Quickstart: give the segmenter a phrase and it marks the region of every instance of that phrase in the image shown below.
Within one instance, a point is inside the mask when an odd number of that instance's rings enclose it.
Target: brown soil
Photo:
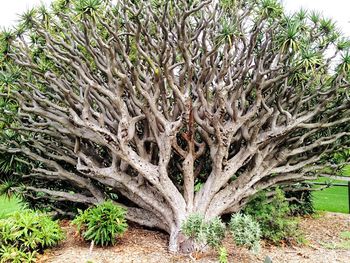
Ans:
[[[90,244],[83,241],[69,224],[69,222],[62,222],[63,227],[67,234],[67,239],[59,246],[47,251],[38,260],[39,263],[85,263],[89,262],[98,263],[154,263],[158,262],[162,263],[179,262],[217,262],[217,253],[214,251],[209,251],[199,255],[181,256],[172,254],[167,251],[167,235],[157,231],[148,230],[135,226],[131,226],[116,246],[107,248],[95,247],[90,251]],[[344,248],[335,248],[339,244],[345,241],[341,239],[340,234],[345,231],[350,231],[350,215],[333,213],[326,213],[317,218],[302,218],[300,222],[300,226],[304,233],[307,243],[302,246],[283,246],[277,247],[266,244],[262,244],[262,249],[258,255],[254,255],[244,248],[238,248],[233,245],[229,238],[224,242],[224,246],[228,249],[229,255],[229,262],[237,262],[241,263],[250,262],[263,262],[266,256],[270,257],[274,263],[283,262],[294,263],[334,263],[338,262],[343,263],[350,263],[350,247]]]

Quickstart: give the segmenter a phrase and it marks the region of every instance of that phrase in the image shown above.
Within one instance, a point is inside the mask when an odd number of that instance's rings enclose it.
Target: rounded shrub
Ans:
[[[204,237],[204,230],[206,225],[204,219],[204,217],[200,214],[195,213],[190,215],[189,216],[183,223],[181,227],[181,229],[184,235],[188,237],[197,241],[203,241]]]
[[[201,250],[207,245],[214,248],[218,248],[221,244],[225,236],[226,229],[225,225],[219,217],[215,217],[209,221],[205,221],[204,217],[200,214],[191,214],[183,223],[181,229],[182,233],[189,238],[200,244],[198,249]]]
[[[79,210],[79,215],[71,222],[77,226],[79,232],[85,240],[92,241],[97,245],[100,245],[104,246],[109,245],[114,245],[118,236],[121,236],[127,229],[127,223],[125,218],[126,214],[126,210],[123,208],[114,204],[110,200],[99,205],[89,208],[84,211]]]
[[[261,230],[259,224],[255,221],[253,219],[250,215],[245,215],[238,213],[239,214],[232,215],[231,219],[229,223],[229,228],[231,233],[233,237],[234,242],[238,245],[242,246],[246,246],[250,249],[254,251],[258,251],[260,246],[259,244],[261,236]]]
[[[206,235],[206,243],[211,247],[218,247],[221,245],[223,238],[224,240],[226,230],[226,226],[225,225],[219,217],[215,217],[206,224],[205,233],[206,231],[205,237]]]
[[[302,235],[298,228],[298,222],[294,218],[289,216],[290,212],[290,208],[282,190],[276,188],[274,197],[268,198],[264,192],[257,195],[257,197],[250,201],[244,209],[244,213],[250,215],[253,219],[259,223],[261,230],[262,237],[267,240],[275,244],[279,244],[283,241],[289,244],[301,242],[303,241]]]

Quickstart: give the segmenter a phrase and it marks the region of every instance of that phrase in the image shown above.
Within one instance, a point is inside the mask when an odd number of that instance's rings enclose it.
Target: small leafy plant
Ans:
[[[219,263],[228,263],[228,253],[226,248],[224,247],[220,247],[219,250]]]
[[[204,230],[205,226],[204,218],[202,215],[198,214],[193,214],[189,216],[186,221],[183,222],[181,229],[184,235],[197,241],[202,241],[203,237]]]
[[[254,221],[250,215],[245,215],[238,213],[239,214],[232,215],[231,219],[229,223],[229,228],[232,235],[234,241],[237,245],[246,246],[254,252],[258,252],[260,247],[261,230],[259,224],[255,221]]]
[[[211,247],[218,248],[221,244],[225,236],[225,232],[226,228],[225,225],[219,217],[215,217],[210,221],[206,223],[205,233],[206,243]]]
[[[218,248],[221,244],[225,236],[225,225],[218,216],[207,222],[205,221],[203,216],[199,214],[191,214],[183,224],[181,229],[183,234],[189,238],[200,244],[199,250],[203,250],[205,246],[209,246],[214,248]]]
[[[50,217],[42,213],[29,210],[24,210],[24,211],[12,213],[8,218],[0,220],[0,262],[34,262],[37,252],[41,252],[46,248],[51,247],[58,244],[58,242],[64,239],[64,234],[57,222],[52,220]]]
[[[3,263],[19,263],[23,262],[30,263],[35,262],[35,260],[37,253],[36,251],[30,252],[26,252],[16,247],[6,246],[2,246],[0,249],[0,262]]]
[[[103,245],[101,246],[111,245],[115,245],[117,237],[122,235],[127,229],[127,223],[125,218],[126,210],[119,206],[115,205],[110,201],[108,201],[94,207],[89,208],[84,211],[79,210],[79,214],[72,222],[72,224],[77,225],[78,231],[82,235],[85,240],[92,241],[97,245]]]

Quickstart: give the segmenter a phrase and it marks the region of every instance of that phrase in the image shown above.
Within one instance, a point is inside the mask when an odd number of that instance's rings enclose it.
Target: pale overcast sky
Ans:
[[[282,1],[286,7],[286,9],[291,11],[298,10],[301,6],[311,10],[318,10],[323,12],[325,16],[331,17],[338,21],[338,25],[347,36],[350,36],[350,1],[348,0],[282,0]],[[22,13],[26,10],[32,7],[41,3],[49,4],[53,0],[0,0],[1,5],[0,14],[0,27],[6,27],[14,25],[18,15]]]

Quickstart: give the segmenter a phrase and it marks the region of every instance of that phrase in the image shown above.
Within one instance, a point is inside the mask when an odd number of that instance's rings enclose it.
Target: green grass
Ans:
[[[350,231],[343,231],[342,233],[341,231],[340,237],[345,240],[350,240]]]
[[[348,187],[332,186],[328,188],[320,191],[313,192],[313,196],[314,206],[316,210],[334,212],[349,213],[348,194]],[[334,180],[333,179],[332,183],[342,184],[346,185],[348,183],[344,181]],[[327,179],[323,178],[316,182],[323,182],[327,181]]]
[[[343,241],[338,243],[325,243],[321,242],[321,245],[324,245],[322,246],[328,249],[336,249],[349,250],[350,248],[350,242],[348,239],[347,241]]]
[[[340,237],[342,241],[341,242],[333,243],[335,242],[327,243],[322,243],[321,241],[321,245],[326,248],[331,249],[344,249],[349,250],[350,248],[350,233],[349,231],[345,231],[340,233]]]
[[[9,214],[13,212],[17,211],[23,208],[18,198],[13,197],[10,199],[0,196],[0,219],[5,217]]]

